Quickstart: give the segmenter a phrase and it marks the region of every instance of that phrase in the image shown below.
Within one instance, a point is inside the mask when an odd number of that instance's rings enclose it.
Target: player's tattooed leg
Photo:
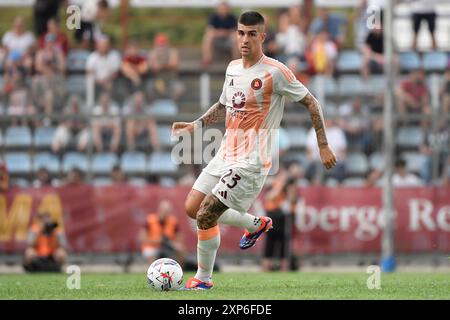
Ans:
[[[202,202],[199,210],[197,214],[197,224],[198,228],[202,230],[206,230],[211,228],[217,225],[217,221],[220,216],[228,207],[221,202],[217,197],[210,193],[205,198]]]

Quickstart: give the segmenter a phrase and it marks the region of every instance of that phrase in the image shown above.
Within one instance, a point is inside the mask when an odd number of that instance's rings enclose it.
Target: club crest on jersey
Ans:
[[[256,78],[252,80],[251,85],[252,89],[257,90],[259,90],[262,86],[262,81],[258,78]]]
[[[232,98],[233,107],[237,109],[244,107],[246,99],[245,94],[240,91],[239,91],[235,93]]]

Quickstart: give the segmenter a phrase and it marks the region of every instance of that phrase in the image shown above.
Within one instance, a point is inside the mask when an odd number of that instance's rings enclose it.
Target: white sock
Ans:
[[[220,232],[219,227],[217,224],[216,226],[206,230],[202,230],[198,229],[197,232],[198,236],[197,251],[198,268],[195,277],[197,279],[204,282],[207,282],[211,280],[217,251],[220,245]]]
[[[248,213],[243,214],[233,209],[230,208],[225,211],[221,215],[218,220],[218,223],[221,223],[233,226],[244,228],[251,232],[256,232],[261,225],[261,219],[255,216]]]

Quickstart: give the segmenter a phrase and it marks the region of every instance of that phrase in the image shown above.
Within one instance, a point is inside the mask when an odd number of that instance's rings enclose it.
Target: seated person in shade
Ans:
[[[167,257],[173,257],[182,267],[184,263],[184,248],[182,236],[179,230],[179,225],[178,220],[173,213],[173,209],[171,203],[166,200],[160,202],[157,213],[151,213],[147,215],[145,228],[142,229],[140,233],[140,237],[142,248],[142,253],[147,260],[147,263],[150,264],[158,258]]]
[[[213,53],[215,48],[221,50],[230,52],[233,60],[239,58],[235,33],[237,25],[237,18],[231,13],[229,5],[226,1],[222,1],[218,6],[215,13],[209,17],[208,25],[204,34],[202,46],[202,65],[207,66],[213,62]]]
[[[121,129],[122,131],[119,115],[119,108],[112,102],[108,93],[102,93],[99,100],[99,105],[96,106],[93,111],[93,117],[91,121],[93,140],[97,152],[102,152],[109,151],[114,153],[118,151],[121,135]]]
[[[131,41],[126,47],[124,55],[122,59],[121,70],[122,74],[128,79],[131,84],[133,91],[140,88],[143,83],[144,78],[149,70],[149,67],[146,55],[142,53],[138,43],[135,41]]]
[[[154,39],[154,44],[149,56],[148,64],[152,75],[152,81],[150,81],[148,90],[150,100],[152,101],[156,99],[171,99],[175,101],[178,100],[184,91],[184,87],[182,83],[178,78],[178,72],[180,61],[178,50],[170,45],[169,39],[165,33],[158,33]]]
[[[134,151],[137,149],[149,149],[150,144],[155,152],[160,150],[160,145],[157,130],[156,121],[146,113],[145,104],[145,98],[143,92],[139,91],[133,95],[130,103],[123,109],[123,114],[126,118],[125,122],[126,130],[127,151]]]
[[[446,69],[444,74],[444,78],[440,92],[440,93],[442,100],[442,109],[447,115],[449,111],[450,113],[450,61],[449,59],[449,64]]]
[[[406,79],[402,81],[395,91],[397,107],[400,114],[430,114],[431,112],[429,90],[425,81],[425,71],[420,68],[411,72]],[[418,124],[410,121],[409,120],[408,125]],[[422,120],[422,125],[425,126],[426,122]]]
[[[66,249],[67,245],[64,233],[62,229],[49,213],[45,212],[38,213],[35,221],[32,225],[28,235],[27,246],[24,257],[24,267],[27,272],[60,272],[66,257]]]
[[[392,178],[392,183],[394,187],[413,187],[420,186],[423,184],[421,180],[414,174],[408,171],[406,167],[406,161],[403,159],[398,159],[395,163],[395,171]]]
[[[126,183],[127,179],[127,178],[119,164],[117,164],[113,166],[111,173],[111,178],[113,183]]]
[[[10,179],[6,164],[3,160],[0,159],[0,195],[1,193],[5,193],[9,190],[10,184]]]

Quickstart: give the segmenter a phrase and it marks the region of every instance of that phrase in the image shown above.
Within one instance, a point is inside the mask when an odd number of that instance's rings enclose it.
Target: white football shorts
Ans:
[[[247,212],[263,188],[267,175],[263,175],[257,172],[250,171],[239,167],[235,167],[233,168],[229,168],[220,176],[215,176],[208,173],[203,170],[195,182],[192,188],[205,194],[212,192],[220,201],[228,207],[233,209],[243,214]]]

